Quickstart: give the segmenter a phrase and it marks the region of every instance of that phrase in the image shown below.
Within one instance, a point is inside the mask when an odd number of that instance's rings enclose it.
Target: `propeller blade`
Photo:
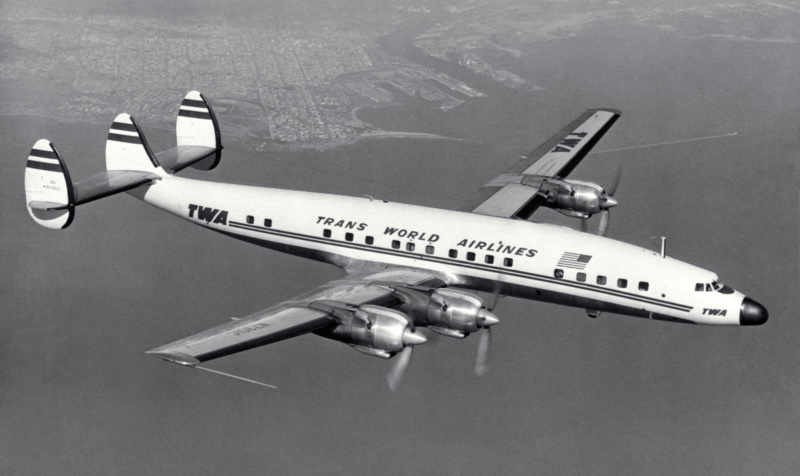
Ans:
[[[498,303],[501,296],[500,294],[502,290],[502,283],[496,281],[494,285],[492,297],[491,304],[487,309],[490,313],[494,310]]]
[[[396,356],[396,360],[389,372],[387,376],[387,380],[391,391],[394,392],[399,385],[410,363],[413,351],[413,346],[407,346]]]
[[[600,217],[600,222],[598,230],[598,234],[605,237],[607,234],[609,222],[610,214],[610,210],[606,209],[601,212]]]
[[[491,327],[486,327],[481,333],[478,348],[478,352],[476,360],[475,371],[476,376],[483,376],[488,370],[488,363],[491,338]]]
[[[580,222],[580,231],[585,233],[588,232],[588,218],[586,219],[581,219]]]
[[[611,187],[607,191],[607,195],[614,196],[621,181],[622,173],[622,163],[621,161],[618,167],[616,175],[613,183]]]

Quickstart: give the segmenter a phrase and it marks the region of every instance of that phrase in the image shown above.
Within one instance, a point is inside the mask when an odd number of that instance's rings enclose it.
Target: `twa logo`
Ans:
[[[208,223],[218,223],[223,225],[227,225],[228,211],[216,209],[209,207],[205,207],[193,204],[189,204],[188,209],[189,211],[188,216]]]
[[[722,316],[726,316],[726,310],[704,308],[703,311],[702,315]]]

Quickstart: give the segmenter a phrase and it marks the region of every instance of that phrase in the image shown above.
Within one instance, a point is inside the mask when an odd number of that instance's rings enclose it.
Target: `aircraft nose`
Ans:
[[[740,318],[740,325],[744,326],[761,325],[765,323],[768,319],[768,311],[764,306],[748,297],[745,297],[741,305]]]

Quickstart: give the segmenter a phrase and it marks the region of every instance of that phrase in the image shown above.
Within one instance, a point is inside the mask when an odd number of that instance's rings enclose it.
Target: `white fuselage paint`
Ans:
[[[172,176],[165,176],[153,185],[129,192],[148,203],[197,224],[271,248],[333,263],[343,267],[385,264],[430,270],[447,276],[450,284],[475,290],[490,291],[497,282],[502,283],[502,294],[590,309],[660,319],[673,319],[712,325],[737,325],[744,294],[737,292],[694,291],[697,283],[710,283],[718,278],[714,273],[640,247],[558,226],[362,198],[200,181]],[[565,252],[591,257],[583,270],[557,265]],[[618,287],[618,279],[627,279],[627,288]],[[563,269],[563,278],[555,278],[556,269]],[[492,264],[486,264],[486,254],[495,257]],[[598,275],[607,277],[604,285],[598,284]],[[585,282],[578,281],[578,272],[585,273]],[[504,258],[513,259],[511,266],[504,266]],[[450,258],[449,250],[457,250],[457,258]],[[640,282],[648,283],[648,290],[640,290]],[[474,261],[468,261],[467,252],[475,253]],[[433,255],[426,252],[427,244],[433,246]],[[407,250],[408,243],[414,243],[414,251]],[[367,237],[373,237],[373,244],[366,244]],[[392,248],[395,240],[399,241],[399,249]],[[347,233],[352,233],[352,241],[346,241]],[[265,226],[265,219],[271,220],[271,226]],[[331,237],[323,236],[330,229]]]

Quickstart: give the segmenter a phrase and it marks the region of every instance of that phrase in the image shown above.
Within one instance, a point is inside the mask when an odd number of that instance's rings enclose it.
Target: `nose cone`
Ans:
[[[402,336],[402,342],[404,346],[417,345],[425,343],[428,339],[421,333],[416,332],[407,327]]]
[[[740,318],[740,325],[744,326],[763,325],[768,319],[768,312],[764,306],[753,300],[748,297],[745,297],[741,305]]]
[[[481,328],[485,328],[493,325],[499,323],[499,319],[491,312],[483,308],[478,311],[477,327]]]
[[[603,208],[606,209],[614,207],[618,205],[618,201],[613,198],[613,197],[606,195],[603,200]]]

